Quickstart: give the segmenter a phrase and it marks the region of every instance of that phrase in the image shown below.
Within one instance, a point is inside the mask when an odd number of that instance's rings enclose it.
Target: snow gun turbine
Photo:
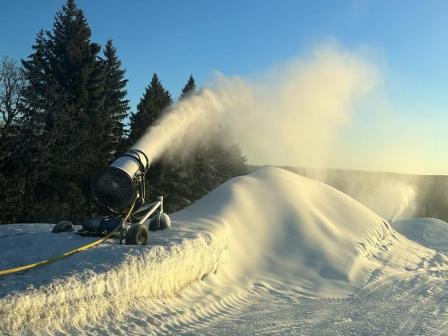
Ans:
[[[145,177],[150,166],[150,159],[143,151],[136,149],[131,149],[114,161],[105,169],[94,176],[91,182],[91,193],[96,203],[107,210],[111,216],[94,217],[84,222],[82,230],[78,233],[85,235],[120,235],[120,245],[124,239],[126,244],[139,245],[148,243],[149,231],[171,228],[171,224],[169,216],[163,212],[163,197],[159,196],[155,202],[146,204]],[[56,227],[52,232],[59,232],[65,229]]]
[[[91,185],[91,193],[97,203],[107,208],[112,212],[117,213],[125,213],[133,204],[138,198],[141,203],[145,203],[145,177],[151,163],[147,155],[142,151],[133,149],[118,158],[108,167],[93,178]]]

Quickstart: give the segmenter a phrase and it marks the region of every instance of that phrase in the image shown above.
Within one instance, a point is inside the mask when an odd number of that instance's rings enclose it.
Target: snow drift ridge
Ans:
[[[326,185],[277,168],[265,168],[247,176],[232,179],[215,190],[193,205],[173,215],[174,229],[151,238],[154,245],[137,248],[109,244],[62,262],[81,273],[64,280],[59,280],[40,288],[11,293],[0,299],[0,334],[17,333],[24,328],[32,332],[43,330],[69,330],[94,325],[101,320],[118,318],[135,305],[146,306],[151,314],[163,314],[165,301],[156,301],[184,290],[185,301],[207,291],[209,305],[195,314],[208,314],[231,302],[236,305],[253,286],[308,297],[340,297],[353,292],[367,279],[379,262],[371,258],[384,236],[392,232],[391,227],[371,211],[346,195]],[[4,280],[3,287],[15,288],[13,283],[21,277],[31,282],[34,276],[28,273]],[[55,264],[35,271],[41,274],[51,273],[58,279],[59,267]],[[78,269],[82,259],[90,259],[94,262],[83,271]],[[107,263],[112,266],[103,272],[95,264]],[[217,273],[199,284],[185,288],[212,273]],[[183,317],[184,321],[195,318],[191,312]],[[116,256],[131,253],[123,262]],[[180,323],[175,320],[168,322],[163,323]],[[20,252],[26,256],[26,249]],[[234,293],[227,293],[230,287]]]

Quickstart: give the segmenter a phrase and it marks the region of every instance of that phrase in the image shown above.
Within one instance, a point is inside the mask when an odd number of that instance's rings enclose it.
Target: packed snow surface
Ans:
[[[393,223],[404,236],[376,214],[348,196],[322,183],[276,168],[264,168],[250,175],[230,180],[191,206],[173,215],[173,230],[153,232],[148,246],[122,246],[111,240],[95,248],[49,265],[34,270],[0,278],[0,334],[12,335],[43,334],[73,334],[102,335],[115,334],[236,335],[240,334],[287,335],[413,335],[418,334],[435,335],[448,333],[447,318],[448,260],[444,252],[448,242],[444,229],[446,223],[436,220],[420,220]],[[49,224],[0,225],[0,270],[41,260],[94,240],[72,233],[52,234]],[[421,233],[427,229],[435,235]]]

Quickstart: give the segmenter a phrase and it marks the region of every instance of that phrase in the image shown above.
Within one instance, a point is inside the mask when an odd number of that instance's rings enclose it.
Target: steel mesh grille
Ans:
[[[116,211],[124,211],[128,209],[132,203],[136,195],[136,191],[132,179],[123,171],[114,167],[110,167],[93,178],[91,187],[93,195],[97,202],[104,206]]]

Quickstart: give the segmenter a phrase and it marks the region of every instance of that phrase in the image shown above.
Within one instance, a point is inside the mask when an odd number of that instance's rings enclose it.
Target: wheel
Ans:
[[[171,229],[171,222],[170,218],[166,213],[162,213],[160,216],[159,223],[159,228],[160,230]]]
[[[72,223],[68,221],[61,221],[54,226],[52,230],[53,233],[68,232],[69,232],[73,231],[73,227],[74,227],[73,223]]]
[[[149,237],[149,233],[148,230],[145,225],[138,224],[134,224],[129,227],[129,228],[126,233],[125,239],[127,245],[143,245],[147,243]]]
[[[169,217],[166,213],[162,213],[160,214],[156,214],[150,221],[148,226],[150,231],[163,230],[167,229],[171,229],[171,221]]]

